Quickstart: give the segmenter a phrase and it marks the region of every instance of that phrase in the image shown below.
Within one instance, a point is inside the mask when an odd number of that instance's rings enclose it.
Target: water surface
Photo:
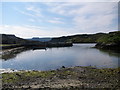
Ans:
[[[102,51],[98,49],[90,47],[94,47],[95,44],[75,44],[71,47],[55,48],[49,48],[46,50],[28,50],[12,55],[7,56],[7,60],[5,56],[2,60],[2,68],[8,68],[20,70],[22,69],[25,70],[48,70],[60,68],[62,66],[70,67],[73,66],[94,66],[98,68],[114,68],[118,67],[118,60],[120,56],[119,56],[120,54],[118,53]]]

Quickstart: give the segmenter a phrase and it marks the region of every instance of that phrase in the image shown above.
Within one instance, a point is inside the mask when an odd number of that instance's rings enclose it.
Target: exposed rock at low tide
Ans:
[[[94,46],[99,49],[110,50],[117,51],[115,52],[120,52],[120,44],[111,43],[111,44],[98,43]]]
[[[56,70],[44,71],[22,71],[10,73],[3,73],[2,76],[3,85],[3,89],[9,89],[16,90],[16,88],[21,90],[24,89],[22,88],[31,90],[35,89],[50,90],[67,90],[73,89],[71,90],[78,90],[88,88],[107,88],[111,90],[112,89],[119,90],[120,87],[118,83],[119,75],[119,70],[118,68],[114,69],[107,69],[109,68],[103,69],[98,69],[91,67],[71,67],[69,68],[61,68]]]

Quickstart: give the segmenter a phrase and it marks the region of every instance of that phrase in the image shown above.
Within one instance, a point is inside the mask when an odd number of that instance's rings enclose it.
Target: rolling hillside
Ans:
[[[82,34],[69,36],[65,36],[56,38],[52,38],[51,42],[66,42],[79,43],[93,43],[97,42],[98,38],[99,38],[104,35],[106,34],[104,33],[99,33],[95,34]]]
[[[96,48],[97,46],[97,48],[106,49],[111,49],[118,50],[119,52],[120,48],[120,31],[115,31],[117,32],[111,32],[105,35],[104,35],[97,40]]]
[[[6,34],[0,34],[0,35],[2,39],[1,45],[2,44],[24,44],[28,43],[26,44],[31,43],[39,43],[36,41],[32,41],[20,38],[15,36],[16,35]]]

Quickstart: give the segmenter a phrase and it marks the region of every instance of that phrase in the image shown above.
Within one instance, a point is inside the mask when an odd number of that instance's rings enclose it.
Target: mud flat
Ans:
[[[115,90],[119,90],[120,87],[118,83],[119,81],[119,72],[120,68],[110,69],[112,68],[107,69],[109,68],[103,69],[99,69],[91,67],[80,67],[82,66],[71,67],[67,68],[63,66],[62,68],[56,70],[42,71],[23,71],[7,73],[3,73],[2,76],[2,84],[3,90],[8,89],[14,90],[18,89],[21,90],[26,89],[31,90],[35,89],[46,90],[80,90],[88,88],[88,89],[93,88],[106,90],[106,88],[110,90],[115,89]]]

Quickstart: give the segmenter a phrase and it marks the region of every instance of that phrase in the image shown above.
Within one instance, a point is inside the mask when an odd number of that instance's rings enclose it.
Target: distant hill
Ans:
[[[65,36],[56,38],[52,38],[50,42],[66,42],[79,43],[93,43],[97,42],[98,38],[99,38],[104,35],[106,35],[106,33],[99,33],[95,34],[81,34],[69,36]]]
[[[0,34],[0,35],[2,39],[1,45],[2,44],[20,44],[33,43],[38,43],[36,41],[32,41],[20,38],[15,36],[16,35],[8,34]]]
[[[33,37],[32,39],[28,39],[28,40],[37,41],[43,42],[47,42],[51,40],[51,38],[45,38]]]
[[[0,34],[1,37],[2,35],[2,44],[18,44],[27,42],[28,41],[21,38],[14,36],[16,35],[6,34]]]
[[[44,38],[34,37],[31,39],[26,39],[28,40],[20,38],[15,36],[15,35],[4,34],[0,34],[1,37],[2,35],[2,44],[24,44],[28,43],[26,44],[32,43],[36,44],[40,43],[39,44],[43,42],[48,42],[49,44],[52,43],[64,42],[64,43],[68,42],[73,43],[97,43],[96,47],[100,48],[104,47],[102,48],[107,47],[113,47],[117,46],[116,47],[120,46],[120,31],[114,31],[116,32],[104,33],[88,34],[82,34],[67,36],[60,37],[54,38]]]

